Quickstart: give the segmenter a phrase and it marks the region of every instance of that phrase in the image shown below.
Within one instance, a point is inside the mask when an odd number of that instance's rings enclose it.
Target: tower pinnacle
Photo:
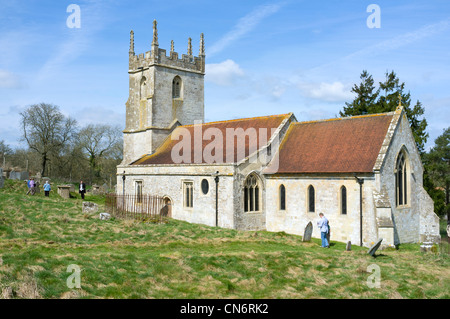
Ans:
[[[187,53],[188,55],[192,55],[192,39],[190,38],[188,38],[188,48]]]
[[[129,55],[135,55],[134,48],[134,32],[132,29],[130,32],[130,44]]]
[[[158,42],[157,24],[157,22],[155,19],[153,22],[153,35],[152,46],[157,46],[159,45]]]
[[[200,45],[199,54],[200,56],[204,56],[205,54],[205,48],[204,39],[204,35],[205,34],[201,33],[200,38]]]

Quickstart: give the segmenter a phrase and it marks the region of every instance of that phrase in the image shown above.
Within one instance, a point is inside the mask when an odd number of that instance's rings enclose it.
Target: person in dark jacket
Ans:
[[[86,192],[86,187],[85,183],[82,182],[84,181],[80,181],[79,190],[80,195],[81,193],[81,197],[83,200]]]

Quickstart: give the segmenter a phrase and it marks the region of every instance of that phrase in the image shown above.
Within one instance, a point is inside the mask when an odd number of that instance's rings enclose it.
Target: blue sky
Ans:
[[[175,49],[179,54],[186,53],[188,38],[192,38],[194,55],[198,53],[200,33],[204,32],[206,49],[205,101],[205,121],[212,121],[293,112],[299,121],[337,117],[345,102],[352,101],[351,87],[359,81],[361,70],[368,70],[376,82],[383,81],[385,72],[394,70],[411,94],[412,102],[420,100],[425,108],[429,136],[427,149],[450,123],[450,1],[288,1],[117,1],[56,1],[36,0],[22,1],[0,0],[0,138],[13,147],[25,145],[19,142],[20,135],[19,112],[32,104],[43,102],[57,104],[65,114],[77,119],[81,127],[89,123],[108,123],[125,127],[125,103],[128,97],[128,65],[129,31],[134,29],[136,54],[149,51],[152,38],[152,20],[158,20],[159,47],[169,50],[171,39],[175,44]],[[68,28],[66,21],[70,14],[66,8],[71,4],[80,5],[81,28]],[[366,19],[372,14],[365,9],[371,4],[377,4],[381,11],[380,28],[368,28]]]

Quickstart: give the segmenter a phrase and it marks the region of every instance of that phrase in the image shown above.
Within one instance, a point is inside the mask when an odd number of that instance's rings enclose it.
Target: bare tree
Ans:
[[[70,118],[66,118],[59,110],[59,106],[43,103],[30,105],[25,111],[20,113],[24,139],[28,144],[29,148],[39,153],[41,158],[41,175],[45,175],[46,166],[49,159],[50,154],[58,153],[61,148],[72,138],[76,132],[76,120]]]
[[[120,128],[105,124],[90,124],[80,130],[78,137],[80,144],[89,157],[89,162],[92,172],[96,178],[100,177],[100,173],[101,169],[100,164],[102,159],[114,152],[121,140],[121,132]]]

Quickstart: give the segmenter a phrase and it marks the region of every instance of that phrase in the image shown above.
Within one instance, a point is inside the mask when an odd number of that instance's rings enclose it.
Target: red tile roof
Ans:
[[[292,123],[289,128],[279,148],[279,160],[278,165],[271,165],[263,172],[268,174],[279,173],[351,173],[372,172],[375,163],[393,116],[393,113],[383,113],[370,115],[310,122]]]
[[[250,151],[266,145],[273,133],[275,129],[279,127],[283,121],[288,119],[292,114],[277,115],[268,116],[207,123],[195,125],[189,125],[177,127],[156,151],[152,155],[147,155],[132,163],[132,165],[167,164],[200,163],[235,163],[250,155]],[[240,129],[246,133],[255,133],[250,137],[246,137],[240,140],[245,143],[244,145],[245,153],[238,150],[239,146],[238,139],[234,138],[234,146],[226,147],[227,143],[227,134],[234,132]],[[211,149],[214,143],[217,145],[222,145],[221,149],[223,153],[223,157],[215,162],[211,162],[201,154],[216,154]],[[186,150],[188,160],[180,163],[179,158],[173,158],[172,150],[176,150],[175,155],[182,154]],[[196,132],[200,132],[200,143],[194,143],[194,139]],[[206,139],[205,131],[211,128],[211,139]],[[216,141],[215,133],[222,134],[222,140]],[[183,132],[190,136],[189,140],[184,140]],[[177,143],[182,143],[188,147],[180,151],[181,145]],[[267,137],[263,136],[265,131]]]

